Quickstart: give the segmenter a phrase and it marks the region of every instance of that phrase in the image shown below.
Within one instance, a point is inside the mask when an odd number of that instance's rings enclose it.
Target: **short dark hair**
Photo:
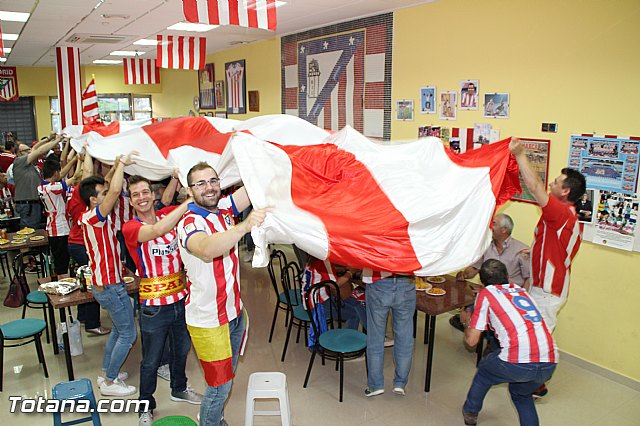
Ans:
[[[205,161],[201,161],[201,162],[196,163],[189,171],[187,175],[187,183],[190,187],[192,183],[191,178],[192,174],[197,171],[209,169],[213,170],[216,174],[218,174],[217,173],[213,167],[206,162]]]
[[[585,177],[582,173],[575,169],[569,168],[563,168],[560,172],[566,176],[566,178],[563,183],[563,188],[569,188],[570,190],[567,200],[572,203],[577,202],[580,198],[586,191],[586,181]]]
[[[9,140],[9,139],[5,141],[5,150],[8,151],[12,151],[14,148],[15,150],[15,143],[13,140]]]
[[[44,179],[47,179],[53,177],[53,175],[57,172],[61,170],[60,164],[58,161],[54,160],[48,160],[46,161],[45,161],[42,167],[42,174]]]
[[[96,185],[105,185],[106,182],[103,177],[99,176],[91,176],[84,179],[80,182],[78,190],[80,191],[80,196],[82,200],[83,200],[87,207],[90,207],[90,198],[93,196],[97,196]]]
[[[488,259],[481,265],[480,272],[480,280],[484,286],[505,284],[509,284],[509,278],[506,266],[501,261],[494,259]]]
[[[150,180],[140,175],[133,175],[128,178],[127,183],[127,190],[130,194],[130,187],[135,184],[142,182],[146,182],[148,185],[150,190],[152,186],[152,185]]]

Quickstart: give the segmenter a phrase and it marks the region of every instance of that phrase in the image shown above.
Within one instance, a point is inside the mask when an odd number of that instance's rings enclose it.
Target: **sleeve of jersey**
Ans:
[[[570,209],[563,205],[558,199],[553,196],[549,196],[549,200],[546,206],[542,210],[542,217],[549,225],[555,229],[561,228],[567,221],[572,213]]]
[[[190,215],[183,219],[181,223],[178,226],[178,234],[180,242],[183,248],[187,248],[187,242],[190,237],[196,233],[205,231],[204,227],[205,225],[199,221],[197,217],[193,215]]]
[[[221,199],[218,204],[218,208],[221,209],[231,209],[234,216],[238,216],[241,212],[238,211],[235,205],[235,203],[232,195],[229,196]]]
[[[488,318],[489,302],[487,297],[487,290],[483,289],[479,294],[475,304],[475,308],[471,318],[470,327],[474,329],[484,331],[487,327]]]
[[[180,206],[175,206],[171,205],[173,206],[165,206],[158,210],[155,212],[161,216],[167,215],[168,214],[179,207]]]
[[[106,222],[106,218],[102,217],[99,212],[99,208],[97,205],[96,208],[85,213],[82,217],[82,222],[88,225],[98,227],[102,227]]]

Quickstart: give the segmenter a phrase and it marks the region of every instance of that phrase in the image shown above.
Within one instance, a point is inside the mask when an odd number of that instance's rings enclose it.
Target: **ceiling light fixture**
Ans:
[[[6,62],[7,60],[8,59],[4,57],[0,57],[0,62]]]
[[[106,0],[99,0],[97,4],[94,6],[94,10],[98,9],[104,2]]]
[[[206,32],[218,27],[218,25],[210,25],[197,23],[179,22],[166,28],[169,30],[181,31],[194,32]]]
[[[5,21],[21,22],[25,22],[29,19],[30,13],[19,12],[1,11],[0,12],[0,20]]]
[[[120,56],[133,57],[142,55],[146,53],[147,52],[131,51],[114,51],[109,54],[112,56]]]
[[[2,38],[3,40],[14,41],[18,39],[18,34],[6,33],[2,33]]]
[[[157,40],[145,39],[141,39],[136,41],[132,44],[137,45],[141,45],[156,46],[157,44]]]
[[[123,62],[120,60],[112,60],[98,59],[93,61],[94,64],[119,64]]]
[[[4,53],[6,54],[11,52],[12,48],[8,47],[4,47]]]

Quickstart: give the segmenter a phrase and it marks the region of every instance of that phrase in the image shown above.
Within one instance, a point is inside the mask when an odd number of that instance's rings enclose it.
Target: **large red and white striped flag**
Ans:
[[[92,79],[82,94],[82,112],[83,124],[95,123],[101,121],[99,111],[97,92],[96,91],[94,77]]]
[[[73,47],[56,47],[56,62],[57,82],[58,96],[60,108],[61,124],[62,128],[71,125],[77,125],[82,124],[82,105],[80,73],[80,49]]]
[[[260,28],[275,31],[277,26],[276,9],[276,0],[183,0],[183,9],[185,20],[189,22],[216,25],[234,25],[253,28]]]
[[[157,35],[157,51],[156,66],[161,68],[176,69],[184,69],[199,70],[204,69],[206,52],[206,38],[202,37],[195,37],[175,36],[169,35],[167,36]]]
[[[0,57],[4,57],[5,56],[4,47],[2,36],[2,24],[0,20]]]
[[[160,70],[156,65],[156,61],[151,59],[129,58],[123,58],[124,72],[124,81],[126,85],[141,84],[160,84]]]
[[[122,132],[126,132],[132,129],[150,124],[155,121],[152,119],[140,119],[142,120],[122,121],[115,121],[105,125],[102,121],[89,123],[82,125],[73,125],[63,128],[62,133],[72,138],[72,147],[80,152],[85,141],[89,142],[102,139],[106,137],[118,134]]]
[[[461,155],[449,154],[437,137],[409,143],[388,145],[375,144],[348,126],[332,135],[298,118],[278,115],[259,117],[242,122],[214,118],[186,117],[160,122],[89,143],[89,151],[92,156],[110,161],[119,153],[136,150],[141,153],[135,165],[124,168],[129,173],[140,173],[152,179],[169,175],[177,165],[183,178],[193,164],[204,159],[216,168],[225,187],[242,179],[255,207],[272,207],[265,223],[251,232],[259,246],[254,266],[263,265],[269,260],[265,243],[293,243],[317,258],[351,266],[424,275],[447,273],[457,270],[475,261],[486,249],[491,240],[490,223],[495,210],[519,190],[517,165],[508,150],[508,139]]]

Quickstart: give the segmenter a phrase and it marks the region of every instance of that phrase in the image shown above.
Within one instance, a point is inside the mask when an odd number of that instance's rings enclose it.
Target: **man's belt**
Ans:
[[[36,204],[40,203],[40,200],[15,200],[14,203],[17,204]]]
[[[165,276],[154,277],[150,278],[141,278],[139,289],[140,299],[145,300],[157,299],[170,296],[181,292],[184,288],[184,283],[183,272],[182,271]]]

